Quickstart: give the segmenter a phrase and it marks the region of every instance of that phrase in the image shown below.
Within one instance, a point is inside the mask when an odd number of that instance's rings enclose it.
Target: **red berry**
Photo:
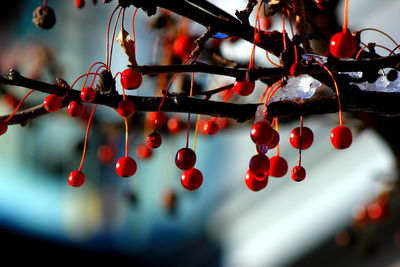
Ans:
[[[240,81],[235,81],[233,89],[237,94],[243,96],[247,96],[251,94],[254,90],[255,86],[255,82],[251,81],[244,79],[246,80]]]
[[[251,129],[250,134],[252,141],[256,144],[264,144],[268,145],[269,143],[272,139],[274,134],[273,129],[268,122],[264,121],[262,121],[254,124]]]
[[[313,143],[314,137],[313,133],[311,129],[307,127],[297,127],[292,130],[290,135],[290,139],[289,139],[291,144],[294,148],[299,149],[305,150],[309,148]],[[300,132],[301,130],[301,134],[300,136]]]
[[[167,123],[168,118],[164,112],[148,112],[146,115],[147,124],[148,123],[153,127],[162,127],[166,125]]]
[[[261,190],[263,189],[267,186],[268,182],[268,176],[264,179],[259,181],[249,169],[246,173],[245,178],[245,182],[248,188],[251,190],[256,192]]]
[[[387,217],[389,211],[387,201],[377,200],[375,200],[375,201],[369,204],[367,208],[367,212],[368,218],[372,220],[379,221]]]
[[[352,135],[351,131],[348,127],[342,126],[337,126],[331,131],[330,138],[332,145],[337,149],[345,149],[349,147],[352,143]]]
[[[109,145],[103,145],[99,147],[97,151],[97,155],[99,159],[102,163],[110,163],[112,160],[114,156],[114,152],[112,147]]]
[[[159,148],[162,143],[162,138],[160,134],[156,132],[151,132],[147,137],[147,145],[151,148]]]
[[[250,159],[249,166],[249,171],[252,172],[257,180],[264,180],[268,175],[269,170],[270,166],[270,161],[268,157],[266,155],[262,154],[256,154]]]
[[[121,74],[121,76],[120,81],[123,88],[128,90],[132,89],[136,89],[140,87],[142,83],[142,76],[140,72],[135,71],[128,68],[129,69],[125,69]]]
[[[144,160],[150,158],[152,155],[152,149],[147,146],[148,145],[143,144],[139,144],[136,149],[136,154],[139,159]]]
[[[202,184],[203,182],[203,176],[201,172],[197,169],[196,168],[192,168],[188,170],[187,170],[182,173],[181,179],[181,183],[184,188],[191,191],[198,189]]]
[[[194,42],[191,38],[186,35],[182,34],[182,35],[177,36],[173,43],[173,52],[174,56],[183,60],[187,58],[195,47],[195,43]]]
[[[43,107],[49,112],[53,112],[57,111],[61,108],[62,104],[61,98],[58,96],[54,95],[50,95],[46,97],[43,102]]]
[[[84,107],[82,103],[80,102],[75,101],[71,101],[68,106],[68,114],[73,117],[79,117],[83,114],[84,110]]]
[[[127,157],[122,157],[117,161],[116,166],[116,171],[119,176],[124,177],[129,177],[134,175],[137,169],[137,165],[136,162],[133,158]]]
[[[254,34],[254,40],[255,44],[260,44],[262,39],[261,34],[263,34],[259,31],[255,31],[257,32]]]
[[[85,4],[85,1],[83,0],[75,0],[75,7],[78,8],[83,8]]]
[[[4,120],[0,119],[0,136],[7,132],[8,126],[6,122]]]
[[[168,131],[172,134],[176,134],[180,132],[184,127],[185,125],[180,118],[174,117],[172,118],[170,118],[167,123]]]
[[[194,167],[194,166],[196,162],[196,154],[193,149],[187,148],[182,148],[176,152],[175,163],[177,167],[183,170],[188,170]]]
[[[292,180],[299,182],[304,180],[306,176],[306,172],[304,168],[301,166],[296,166],[292,168],[291,175]]]
[[[205,134],[214,135],[219,131],[219,127],[217,123],[213,120],[209,120],[205,122],[204,121],[203,128],[203,133]]]
[[[86,87],[81,90],[80,98],[81,96],[82,101],[87,102],[91,102],[95,99],[96,95],[96,91],[91,87]]]
[[[339,58],[348,58],[352,56],[356,53],[357,47],[357,41],[353,35],[350,34],[352,33],[346,32],[338,32],[331,37],[330,42],[330,52],[334,57]]]
[[[134,104],[133,102],[127,99],[119,102],[117,109],[118,114],[123,117],[127,118],[131,117],[134,113],[135,109]]]
[[[68,181],[69,185],[73,186],[74,187],[79,187],[83,185],[85,181],[85,176],[83,172],[79,171],[73,171],[69,174]]]
[[[270,164],[269,175],[275,177],[282,177],[287,173],[288,167],[287,161],[282,157],[278,156],[273,156],[275,157],[270,158]]]
[[[272,24],[271,19],[268,17],[263,17],[261,20],[261,28],[265,30],[267,30],[271,28]]]
[[[268,145],[268,149],[272,149],[276,147],[279,143],[280,139],[280,134],[279,136],[278,130],[277,132],[274,128],[273,132],[274,132],[272,139],[269,143]]]

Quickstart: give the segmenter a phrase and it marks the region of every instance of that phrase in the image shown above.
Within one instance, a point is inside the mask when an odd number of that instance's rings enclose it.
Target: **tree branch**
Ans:
[[[254,115],[259,104],[241,104],[229,103],[192,98],[185,95],[168,95],[165,100],[161,110],[168,112],[192,113],[220,117],[225,117],[234,119],[241,122],[251,119]],[[361,91],[354,86],[341,91],[342,95],[341,99],[343,111],[354,112],[366,112],[389,116],[396,116],[400,114],[400,93],[390,93]],[[337,112],[337,99],[333,96],[324,98],[313,98],[296,102],[294,101],[280,101],[271,103],[268,107],[268,113],[269,117],[295,117],[316,114],[332,113]],[[9,74],[0,75],[0,84],[13,85],[33,89],[50,94],[54,94],[62,96],[68,93],[65,99],[64,107],[70,100],[80,101],[80,91],[66,88],[30,79],[22,76],[16,70],[11,70]],[[127,96],[134,103],[136,111],[142,112],[153,111],[157,111],[162,97],[153,97]],[[9,124],[19,124],[47,114],[41,106],[17,113],[9,122]],[[96,99],[91,103],[96,104],[104,105],[115,108],[122,99],[122,95],[103,95],[97,94]],[[4,119],[9,116],[1,116],[0,118]]]

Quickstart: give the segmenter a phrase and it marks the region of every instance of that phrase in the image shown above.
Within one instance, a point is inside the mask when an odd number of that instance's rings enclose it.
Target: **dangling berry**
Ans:
[[[299,182],[304,180],[306,176],[306,172],[304,168],[301,166],[296,166],[292,168],[291,175],[292,180]]]
[[[307,127],[296,127],[291,131],[290,138],[290,142],[293,147],[297,149],[307,150],[313,143],[314,137],[313,133],[311,129]],[[301,136],[300,134],[301,131]]]
[[[118,114],[123,117],[127,118],[131,117],[134,113],[135,109],[133,102],[127,99],[119,102],[117,109]]]
[[[273,149],[274,148],[278,145],[280,140],[280,136],[278,132],[274,128],[273,132],[274,132],[272,140],[269,142],[268,147],[269,149]]]
[[[168,120],[168,118],[164,112],[148,112],[146,115],[146,119],[147,123],[153,127],[162,127],[166,125]]]
[[[83,185],[85,181],[85,176],[83,172],[79,171],[75,170],[77,171],[73,171],[69,174],[68,181],[69,185],[73,186],[74,187],[79,187]]]
[[[376,221],[381,221],[387,217],[388,215],[389,209],[387,201],[380,200],[376,200],[374,201],[368,205],[367,210],[367,214],[369,219]]]
[[[147,146],[148,145],[143,144],[139,144],[136,149],[136,154],[139,159],[144,160],[150,158],[152,155],[152,149]]]
[[[338,32],[331,37],[330,42],[330,54],[337,58],[348,58],[352,56],[356,53],[357,47],[357,41],[353,35],[350,34],[352,33],[346,32]]]
[[[252,141],[256,144],[264,144],[268,145],[269,143],[272,139],[274,134],[273,129],[267,121],[262,121],[254,124],[251,129],[250,134]]]
[[[246,173],[245,178],[245,182],[247,187],[251,190],[255,192],[259,191],[263,189],[267,186],[268,182],[268,176],[264,178],[266,179],[260,180],[256,179],[255,175],[249,170]]]
[[[146,139],[147,145],[151,148],[157,148],[161,146],[162,142],[162,138],[160,134],[156,132],[151,132],[147,137],[147,141]]]
[[[194,167],[194,166],[196,162],[196,154],[193,149],[187,148],[182,148],[176,152],[175,163],[178,168],[184,170],[188,170]]]
[[[139,72],[129,69],[130,68],[126,69],[121,73],[121,76],[120,81],[123,88],[128,90],[135,89],[139,88],[142,83],[142,76]]]
[[[116,166],[116,171],[119,176],[124,177],[128,177],[132,176],[136,173],[137,167],[136,161],[132,158],[128,157],[122,157],[117,161]]]
[[[91,87],[86,87],[82,89],[81,92],[80,96],[82,101],[87,102],[91,102],[95,99],[96,95],[96,91]]]
[[[68,113],[70,116],[78,118],[79,117],[83,114],[84,111],[84,107],[82,103],[75,101],[71,101],[68,106]]]
[[[255,86],[255,82],[254,81],[250,81],[246,79],[242,81],[235,81],[233,89],[237,94],[243,96],[247,96],[251,94],[254,90]]]
[[[273,156],[275,157],[270,158],[270,164],[269,175],[275,177],[282,177],[287,173],[288,167],[287,161],[282,157],[278,156]]]
[[[264,180],[268,175],[269,170],[270,166],[270,161],[268,157],[266,155],[262,154],[256,154],[250,159],[249,166],[249,171],[252,172],[257,180]]]
[[[75,0],[75,7],[81,9],[79,8],[83,8],[85,4],[85,1],[83,0]]]
[[[45,111],[51,112],[55,112],[59,110],[61,108],[62,104],[61,99],[59,96],[55,95],[50,95],[46,97],[43,102],[43,107],[47,110]]]
[[[345,149],[349,147],[352,143],[352,135],[351,131],[348,127],[342,126],[337,126],[331,131],[330,138],[332,145],[337,149]]]
[[[263,17],[261,20],[261,27],[263,30],[267,30],[271,28],[272,24],[271,19],[268,17]]]
[[[188,170],[187,170],[182,173],[181,179],[181,183],[184,188],[188,190],[193,191],[197,189],[202,185],[203,181],[203,176],[201,172],[197,169],[196,168],[192,168]]]
[[[214,135],[219,132],[219,127],[215,121],[213,120],[207,120],[203,125],[203,133],[205,134]]]
[[[173,117],[168,120],[167,125],[168,131],[172,134],[176,134],[180,132],[184,127],[184,124],[181,119],[176,117]]]
[[[7,132],[8,128],[8,125],[7,124],[4,120],[0,119],[0,136]]]
[[[181,34],[174,40],[172,49],[173,51],[174,56],[182,60],[184,60],[190,55],[191,51],[195,48],[195,44],[193,40],[185,34]]]
[[[97,153],[98,159],[103,163],[110,163],[112,160],[114,156],[114,152],[112,147],[109,145],[103,145],[98,148]]]

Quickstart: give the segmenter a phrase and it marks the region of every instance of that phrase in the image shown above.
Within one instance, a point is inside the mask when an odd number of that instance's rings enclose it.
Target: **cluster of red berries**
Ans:
[[[278,146],[280,139],[279,133],[271,125],[267,120],[266,120],[255,123],[252,127],[250,131],[251,140],[255,143],[257,154],[250,159],[248,172],[246,172],[245,181],[248,188],[253,191],[258,191],[265,188],[267,186],[269,176],[276,177],[282,177],[288,172],[288,164],[286,160],[278,154],[270,158],[266,154],[270,148],[272,149]],[[305,150],[311,147],[315,138],[312,131],[310,128],[302,126],[296,127],[291,131],[289,140],[292,147],[301,150]],[[349,147],[352,142],[352,135],[350,129],[344,126],[338,126],[333,129],[330,136],[331,142],[334,147],[338,149],[344,149]],[[299,182],[304,180],[306,176],[306,170],[301,166],[300,161],[298,165],[293,167],[291,171],[291,178],[295,181]]]

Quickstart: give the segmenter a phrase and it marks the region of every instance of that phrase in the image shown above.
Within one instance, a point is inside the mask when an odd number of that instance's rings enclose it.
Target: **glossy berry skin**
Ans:
[[[81,92],[80,96],[82,101],[87,102],[91,102],[95,99],[96,95],[96,91],[91,87],[86,87],[82,89]]]
[[[126,70],[122,71],[120,81],[123,88],[129,90],[136,89],[140,87],[142,83],[142,77],[141,73],[138,72],[130,69],[124,69]]]
[[[122,157],[117,161],[116,166],[116,171],[119,176],[124,177],[128,177],[132,176],[136,173],[137,167],[136,161],[132,158],[128,157]]]
[[[268,122],[264,121],[260,121],[262,122],[258,122],[253,125],[250,131],[250,136],[252,140],[255,144],[264,144],[268,145],[272,139],[274,134],[273,129]]]
[[[83,172],[79,171],[75,170],[77,171],[73,171],[69,174],[68,181],[69,185],[73,186],[74,187],[79,187],[83,185],[85,181],[85,176]]]
[[[67,109],[68,113],[70,116],[78,118],[79,117],[82,115],[84,111],[84,107],[82,103],[80,102],[75,101],[71,101],[69,104]]]
[[[235,81],[233,89],[237,94],[243,96],[247,96],[251,94],[254,90],[255,86],[255,82],[251,81],[244,79],[246,80],[240,81]]]
[[[61,106],[62,106],[62,102],[60,97],[55,95],[50,95],[46,97],[43,102],[43,107],[47,110],[45,111],[51,112],[55,112],[59,110],[60,110]]]
[[[268,182],[268,176],[264,178],[266,179],[261,180],[257,180],[254,174],[249,170],[248,170],[245,176],[245,183],[246,185],[250,190],[255,192],[259,191],[263,189],[267,186]]]
[[[352,135],[351,131],[348,127],[342,126],[337,126],[331,131],[330,138],[332,145],[337,149],[345,149],[351,146],[352,142]]]
[[[150,158],[152,155],[152,149],[150,148],[145,144],[139,144],[136,149],[136,154],[139,159],[144,160]]]
[[[75,7],[81,9],[79,8],[83,8],[85,4],[85,1],[83,0],[75,0]]]
[[[270,162],[269,158],[266,155],[262,154],[256,154],[250,159],[249,164],[249,171],[254,174],[256,180],[264,180],[268,175],[269,170],[270,166]]]
[[[160,134],[156,132],[153,132],[148,135],[146,140],[147,144],[150,148],[157,148],[161,146],[162,142],[162,138]]]
[[[205,122],[204,122],[203,126],[203,130],[202,128],[204,134],[214,135],[219,132],[219,127],[217,123],[213,120],[209,120]]]
[[[291,175],[292,180],[299,182],[304,180],[306,176],[306,172],[304,168],[301,166],[296,166],[292,168]]]
[[[190,54],[193,49],[195,48],[195,44],[193,40],[189,37],[187,35],[181,34],[174,40],[172,49],[174,56],[181,59],[181,60],[185,60]]]
[[[167,123],[168,132],[172,134],[176,134],[180,132],[184,127],[185,125],[182,121],[182,120],[176,117],[172,117],[174,118],[170,118]]]
[[[187,170],[182,173],[181,179],[181,183],[184,188],[190,191],[192,191],[196,190],[202,185],[203,181],[203,176],[201,172],[197,169],[196,168],[192,168],[188,170]]]
[[[175,163],[178,168],[184,170],[188,170],[193,168],[196,162],[196,154],[193,149],[187,148],[181,148],[181,149],[177,151],[175,158]]]
[[[314,137],[313,133],[311,129],[307,127],[302,127],[302,130],[300,127],[296,127],[291,131],[289,140],[291,145],[295,148],[305,150],[309,148],[313,143]],[[300,132],[301,130],[301,134],[300,136]]]
[[[8,129],[8,125],[7,124],[4,120],[0,119],[0,136],[6,133]]]
[[[277,178],[282,177],[287,173],[288,169],[288,165],[286,160],[282,157],[278,156],[275,156],[270,158],[270,164],[269,175]]]
[[[357,49],[357,41],[354,36],[350,35],[352,34],[348,32],[338,32],[331,37],[330,42],[330,54],[337,58],[349,58],[355,54]]]
[[[118,114],[123,117],[127,118],[131,117],[134,113],[135,112],[135,108],[133,102],[127,99],[119,102],[117,109]]]
[[[280,139],[280,134],[279,136],[278,130],[277,132],[274,128],[273,133],[274,131],[273,136],[271,140],[268,145],[268,148],[271,149],[275,148],[279,143]]]

